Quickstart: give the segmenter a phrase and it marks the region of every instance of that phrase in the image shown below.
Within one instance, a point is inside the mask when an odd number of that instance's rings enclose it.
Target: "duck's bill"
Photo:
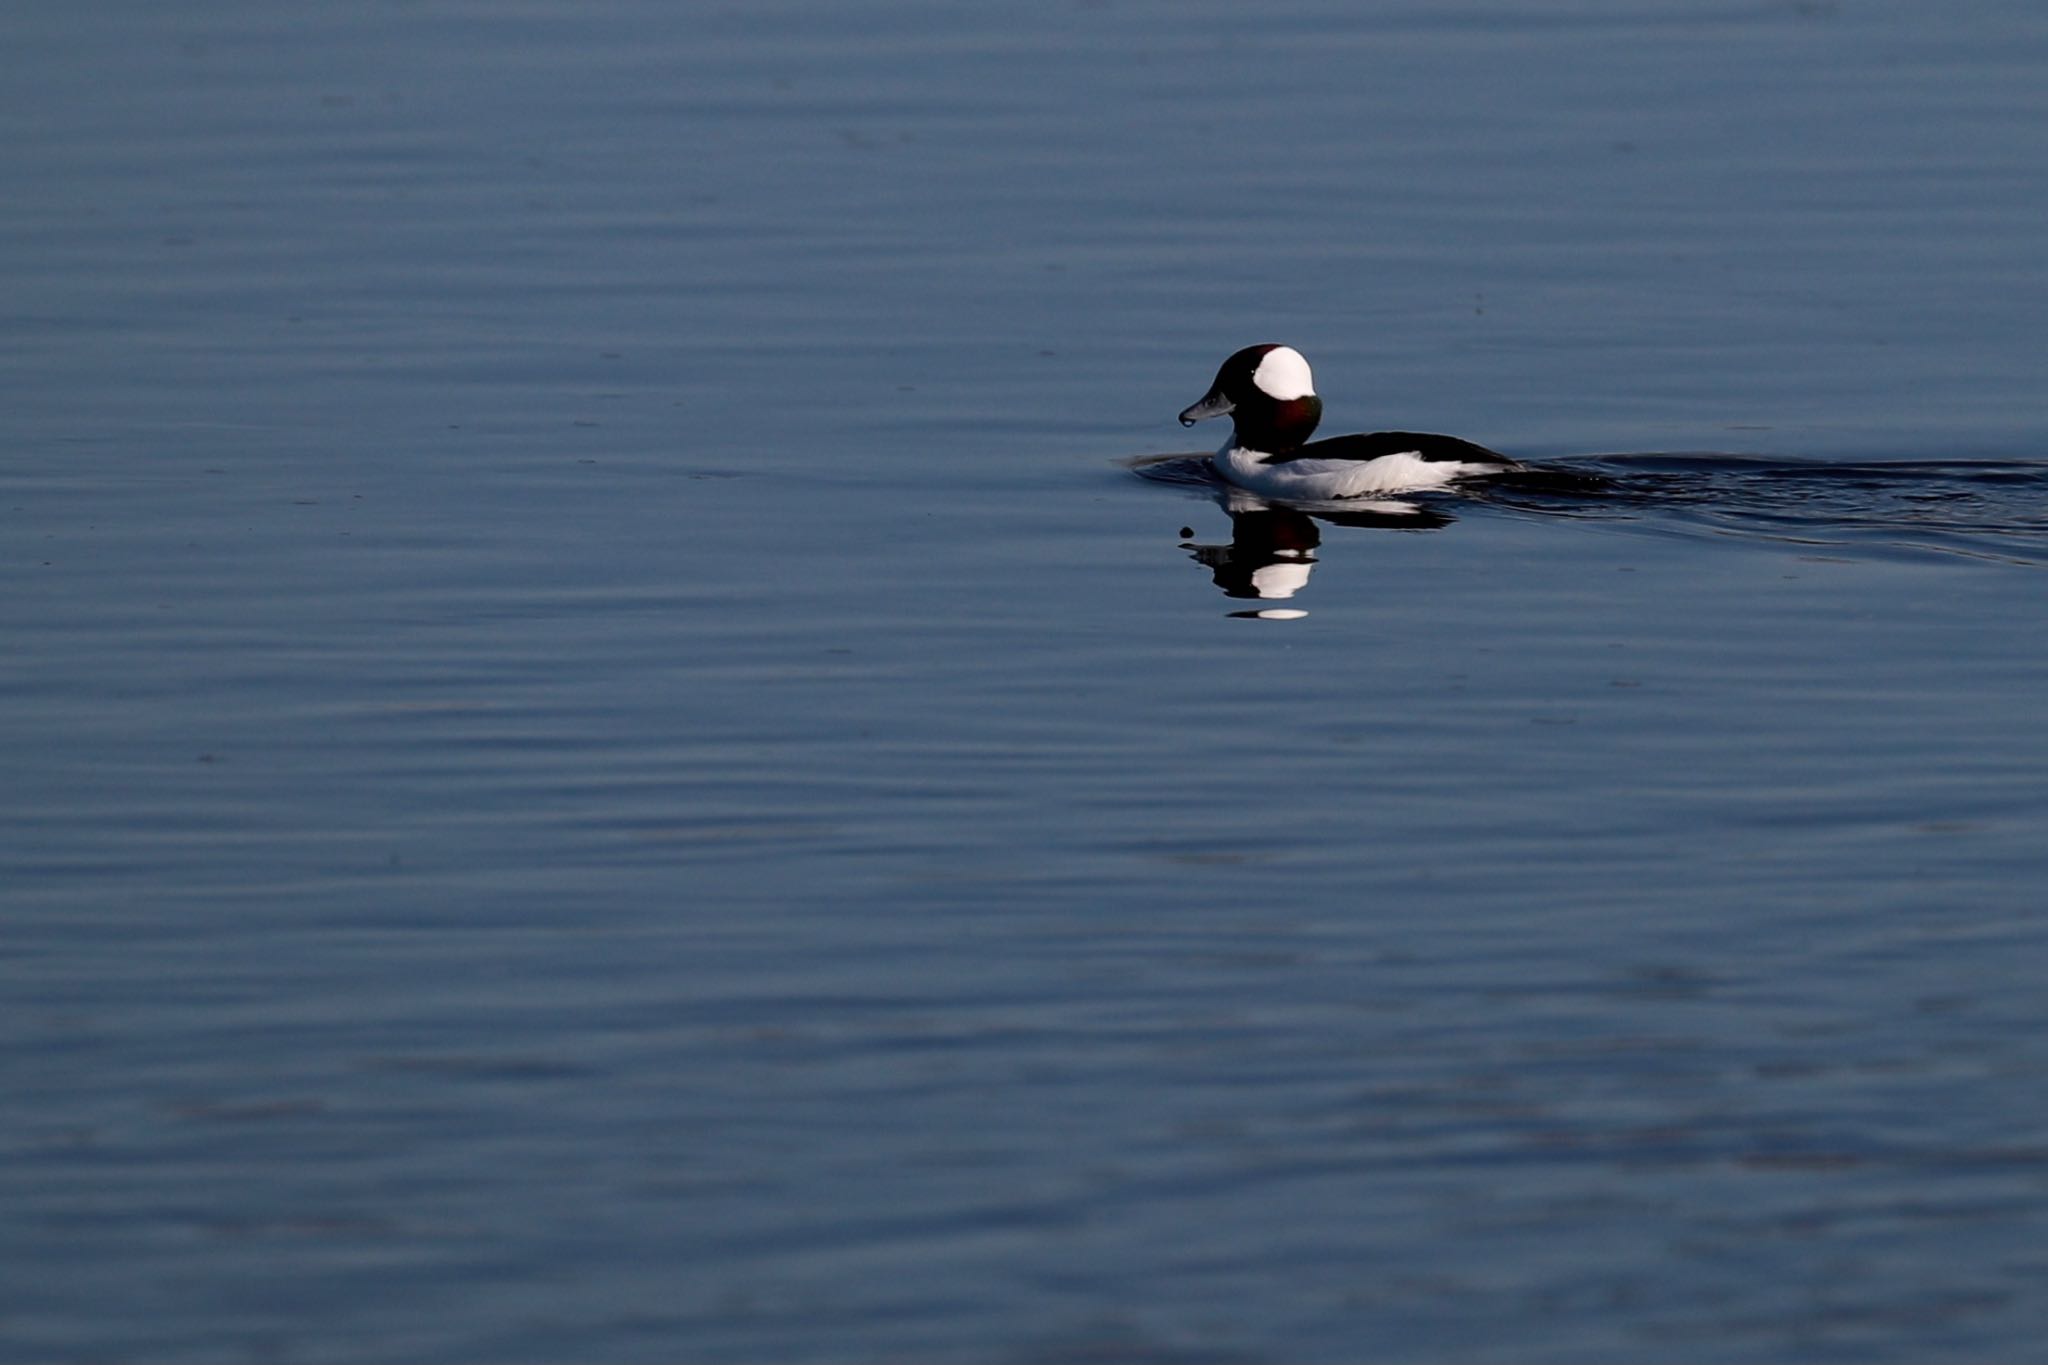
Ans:
[[[1197,403],[1179,413],[1179,421],[1184,426],[1191,426],[1202,420],[1231,413],[1235,409],[1231,400],[1219,393],[1212,392]]]

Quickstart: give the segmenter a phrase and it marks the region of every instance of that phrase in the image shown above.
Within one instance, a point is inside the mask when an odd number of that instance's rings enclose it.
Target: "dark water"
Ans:
[[[0,713],[8,778],[0,793],[0,1356],[17,1360],[2039,1359],[2048,1271],[2048,451],[2043,445],[2048,14],[2031,4],[1073,5],[201,4],[25,7],[0,57]],[[1226,506],[1172,423],[1231,349],[1287,339],[1315,362],[1330,429],[1448,430],[1534,461],[1546,477],[1345,519]]]

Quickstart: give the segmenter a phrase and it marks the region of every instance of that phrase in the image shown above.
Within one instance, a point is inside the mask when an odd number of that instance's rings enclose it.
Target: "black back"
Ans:
[[[1262,463],[1281,464],[1297,460],[1324,459],[1363,461],[1389,455],[1410,454],[1426,462],[1459,462],[1497,465],[1505,469],[1516,467],[1516,462],[1508,457],[1468,441],[1444,435],[1404,432],[1378,432],[1347,435],[1309,443],[1275,454],[1264,456]]]

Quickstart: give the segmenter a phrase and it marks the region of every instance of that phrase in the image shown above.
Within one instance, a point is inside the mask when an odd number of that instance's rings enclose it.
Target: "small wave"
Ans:
[[[1119,462],[1139,477],[1152,481],[1187,487],[1203,487],[1220,489],[1226,486],[1214,473],[1206,455],[1188,454],[1155,454],[1127,459]]]
[[[2048,463],[2010,460],[1919,460],[1835,461],[1699,453],[1607,455],[1556,461],[1532,473],[1592,479],[1594,484],[1555,489],[1512,477],[1470,490],[1475,502],[1544,516],[1600,516],[1662,521],[1674,528],[1816,546],[1960,555],[2033,565],[2048,565]]]

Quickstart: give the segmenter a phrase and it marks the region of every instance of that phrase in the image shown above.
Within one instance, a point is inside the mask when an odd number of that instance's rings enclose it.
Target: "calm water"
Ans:
[[[25,6],[0,57],[0,734],[0,1356],[10,1360],[2013,1360],[2048,1340],[2048,448],[2043,441],[2048,12],[2033,4],[1234,4],[269,4]],[[1315,361],[1330,429],[1448,430],[1542,463],[1554,478],[1340,523],[1229,506],[1172,422],[1234,348],[1286,339]]]

